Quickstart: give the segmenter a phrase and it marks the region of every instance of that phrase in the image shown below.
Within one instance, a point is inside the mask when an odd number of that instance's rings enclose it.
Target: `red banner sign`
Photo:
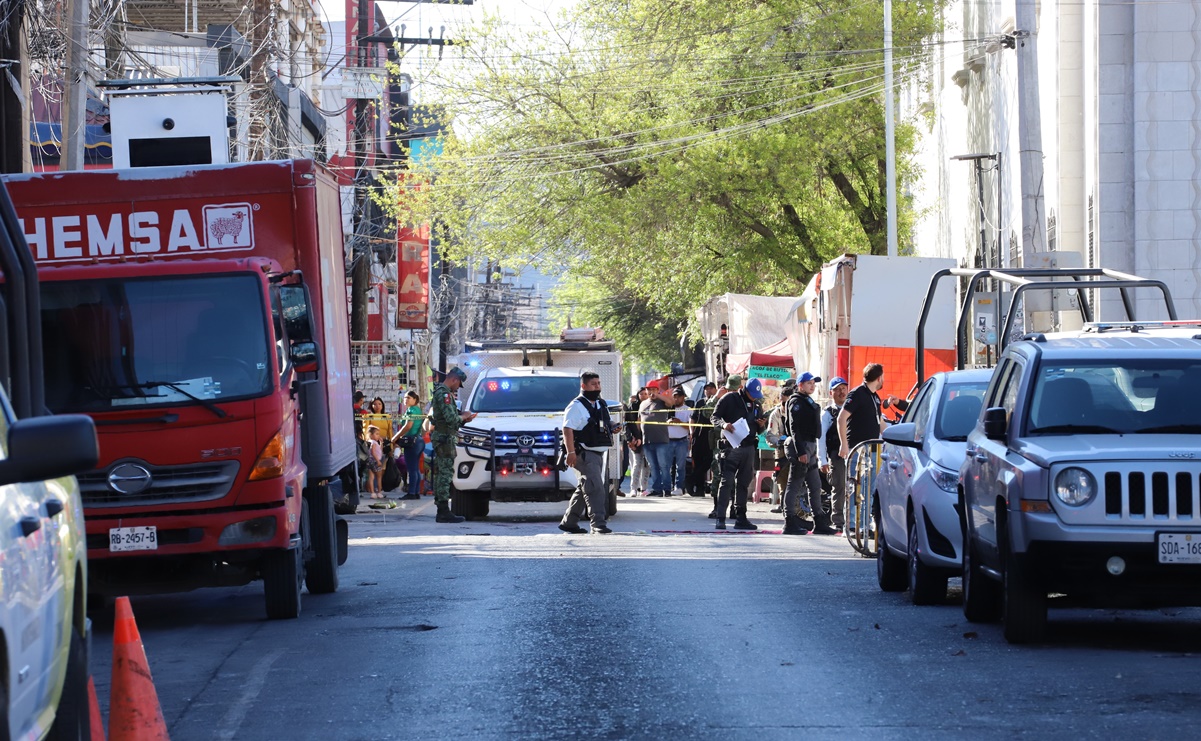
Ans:
[[[416,230],[400,229],[398,233],[398,277],[399,285],[397,299],[396,328],[404,329],[427,329],[429,325],[429,273],[430,267],[429,228],[424,226]]]

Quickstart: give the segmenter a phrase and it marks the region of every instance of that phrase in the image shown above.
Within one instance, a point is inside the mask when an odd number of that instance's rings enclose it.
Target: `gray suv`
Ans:
[[[1007,347],[992,375],[978,424],[970,434],[958,482],[964,532],[963,584],[965,617],[974,622],[1004,619],[1004,635],[1010,643],[1036,642],[1044,636],[1050,595],[1064,595],[1076,603],[1118,607],[1201,606],[1201,325],[1153,324],[1093,325],[1077,333],[1029,336]]]

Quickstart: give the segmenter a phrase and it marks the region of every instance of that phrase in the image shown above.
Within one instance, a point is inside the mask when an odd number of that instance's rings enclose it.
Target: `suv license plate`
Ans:
[[[1157,533],[1157,550],[1159,563],[1201,564],[1201,534],[1187,533]]]
[[[157,538],[157,526],[139,526],[137,527],[113,528],[109,530],[110,552],[149,550],[157,550],[158,545]]]

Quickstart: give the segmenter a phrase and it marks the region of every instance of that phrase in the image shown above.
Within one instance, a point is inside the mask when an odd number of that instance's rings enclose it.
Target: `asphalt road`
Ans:
[[[708,499],[622,499],[612,536],[567,536],[555,529],[563,504],[495,504],[489,522],[437,526],[429,498],[407,508],[352,517],[350,554],[336,595],[306,596],[300,619],[267,622],[259,585],[134,599],[133,605],[172,740],[267,739],[650,738],[1050,738],[1180,739],[1194,736],[1201,721],[1201,610],[1134,611],[1054,610],[1046,645],[1008,647],[998,626],[967,624],[961,614],[957,581],[946,606],[919,608],[877,589],[873,562],[856,556],[841,538],[709,532]],[[92,666],[102,706],[106,708],[111,667],[111,618],[95,614]],[[777,529],[779,518],[753,504],[752,520]]]

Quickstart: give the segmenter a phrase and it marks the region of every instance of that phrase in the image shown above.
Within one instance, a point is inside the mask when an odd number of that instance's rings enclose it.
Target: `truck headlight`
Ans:
[[[1054,487],[1054,493],[1059,500],[1068,506],[1081,506],[1087,504],[1095,497],[1097,489],[1095,478],[1086,470],[1076,467],[1069,467],[1059,472],[1055,478]]]
[[[931,476],[936,485],[942,490],[951,493],[957,492],[958,478],[958,472],[947,471],[939,468],[932,468]]]
[[[464,430],[460,429],[457,437],[459,446],[460,445],[487,449],[491,447],[491,438],[489,434],[468,430]]]

